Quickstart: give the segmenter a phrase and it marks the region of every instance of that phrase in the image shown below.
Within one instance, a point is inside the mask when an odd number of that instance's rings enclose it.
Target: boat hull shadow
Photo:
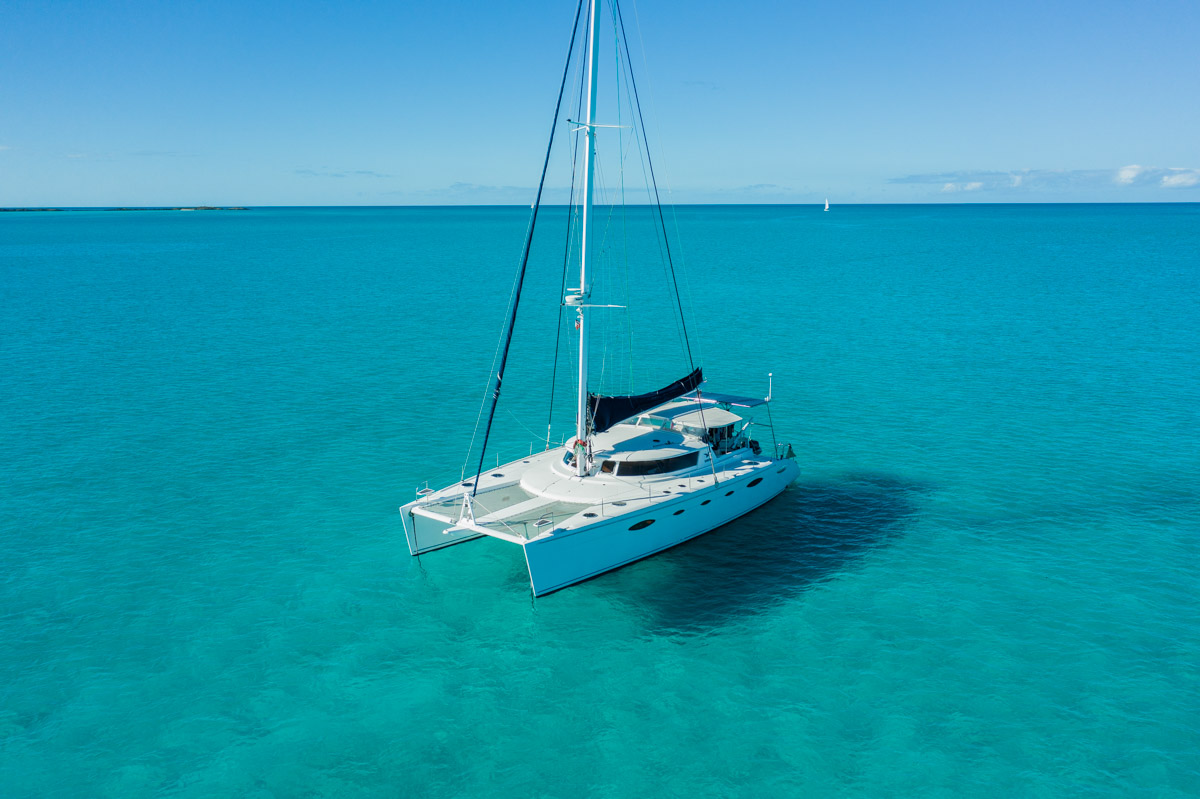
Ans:
[[[597,588],[612,601],[626,603],[645,617],[649,628],[656,634],[702,634],[746,621],[832,579],[845,576],[854,564],[903,537],[919,514],[925,497],[935,489],[928,484],[880,473],[858,473],[823,479],[797,481],[769,507],[733,521],[717,533],[676,549],[656,561],[653,568],[640,568]]]

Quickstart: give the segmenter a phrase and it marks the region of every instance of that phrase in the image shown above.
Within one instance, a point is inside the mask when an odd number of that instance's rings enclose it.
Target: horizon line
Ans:
[[[246,210],[268,208],[533,208],[523,203],[422,203],[418,204],[286,204],[185,205],[100,205],[78,206],[63,205],[53,206],[0,206],[0,212],[40,212],[136,210],[143,211]],[[1200,200],[1159,200],[1111,201],[1093,200],[1047,201],[1012,201],[860,202],[831,203],[830,207],[897,206],[975,206],[998,205],[1010,206],[1045,205],[1199,205]],[[661,203],[665,207],[823,207],[825,200],[820,201],[791,203],[777,202],[695,202]],[[564,203],[541,203],[542,208],[567,208],[578,206]],[[624,203],[626,207],[655,207],[654,203]],[[594,203],[599,207],[615,207],[619,204]]]

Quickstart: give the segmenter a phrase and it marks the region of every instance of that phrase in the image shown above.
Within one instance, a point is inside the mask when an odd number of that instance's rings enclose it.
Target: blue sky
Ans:
[[[238,204],[246,205],[528,203],[532,199],[574,9],[572,0],[512,3],[443,2],[61,2],[6,0],[0,26],[0,206]],[[1200,201],[1200,2],[802,2],[622,0],[628,25],[638,19],[647,64],[638,64],[655,156],[677,202],[835,202]]]

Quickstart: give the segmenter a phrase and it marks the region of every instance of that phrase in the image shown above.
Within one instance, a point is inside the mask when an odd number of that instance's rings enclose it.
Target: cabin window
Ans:
[[[731,490],[726,493],[725,496],[730,496],[735,492]]]
[[[712,501],[707,499],[703,501],[702,500],[701,505],[706,505],[710,503]]]
[[[670,458],[644,461],[626,461],[621,463],[617,473],[621,476],[640,476],[670,473],[683,469],[696,466],[699,458],[699,452],[690,452]]]
[[[645,519],[630,526],[629,530],[638,530],[643,529],[653,524],[655,520],[651,519]]]
[[[762,478],[756,478],[748,483],[748,487],[753,487],[757,485],[762,482]]]
[[[676,516],[680,515],[684,513],[684,509],[680,509],[675,511],[673,515],[677,515]]]
[[[616,464],[614,460],[606,460],[602,462],[600,471],[603,473],[607,473],[610,474],[614,473]]]

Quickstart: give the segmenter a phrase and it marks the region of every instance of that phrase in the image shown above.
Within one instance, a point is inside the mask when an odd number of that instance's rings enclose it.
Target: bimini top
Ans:
[[[706,428],[711,429],[740,423],[746,421],[741,417],[720,408],[709,407],[705,410],[696,410],[674,416],[672,420],[675,424],[695,428]]]
[[[660,419],[669,421],[673,425],[695,428],[717,428],[746,421],[741,417],[727,410],[707,403],[703,404],[697,402],[694,398],[682,398],[674,402],[666,404],[645,413],[638,419]]]
[[[749,397],[711,392],[703,392],[699,397],[694,393],[689,393],[681,398],[684,399],[709,403],[722,404],[745,408],[760,406],[768,401],[763,398]]]

